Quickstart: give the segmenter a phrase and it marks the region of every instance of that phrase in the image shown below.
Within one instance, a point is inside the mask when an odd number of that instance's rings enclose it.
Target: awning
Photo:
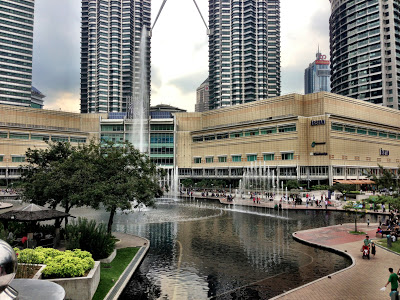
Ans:
[[[373,184],[375,184],[376,183],[372,180],[368,179],[361,180],[353,179],[343,180],[336,179],[335,178],[334,183],[348,184],[353,185]]]

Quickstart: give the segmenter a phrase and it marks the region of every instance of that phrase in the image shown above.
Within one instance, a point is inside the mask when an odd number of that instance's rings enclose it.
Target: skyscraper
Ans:
[[[399,84],[400,62],[400,45],[398,41],[400,34],[400,3],[396,0],[331,0],[330,33],[331,65],[331,92],[398,109],[399,105]]]
[[[209,64],[210,98],[210,109],[212,109],[254,101],[280,95],[280,0],[250,0],[246,1],[232,0],[209,0]]]
[[[304,80],[304,93],[307,94],[314,93],[322,91],[330,92],[330,71],[329,64],[330,64],[329,60],[326,60],[326,55],[323,55],[318,51],[316,55],[316,60],[310,64],[308,68],[305,69]]]
[[[201,112],[208,111],[209,109],[209,80],[208,78],[197,88],[196,93],[196,97],[195,112]]]
[[[150,0],[82,0],[81,60],[81,113],[104,112],[125,112],[127,108],[128,97],[134,97],[140,80],[140,50],[142,29],[146,28],[149,32],[151,20]],[[146,35],[145,60],[145,88],[150,96],[150,35]]]
[[[34,0],[26,0],[20,1],[4,0],[0,2],[0,97],[0,103],[4,104],[24,106],[31,106],[32,70],[33,25],[34,21]]]

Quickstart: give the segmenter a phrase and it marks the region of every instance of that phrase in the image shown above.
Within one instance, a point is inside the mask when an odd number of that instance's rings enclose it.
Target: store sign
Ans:
[[[314,152],[312,153],[311,154],[311,155],[316,156],[326,156],[329,154],[325,152]]]
[[[325,142],[312,142],[311,147],[313,147],[313,148],[317,145],[324,145],[327,143]]]
[[[389,150],[383,150],[381,147],[379,150],[379,155],[382,156],[389,156]]]
[[[325,125],[325,120],[312,120],[311,122],[311,126]]]

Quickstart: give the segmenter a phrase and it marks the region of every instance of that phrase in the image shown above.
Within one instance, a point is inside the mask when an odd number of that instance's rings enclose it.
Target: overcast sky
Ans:
[[[152,88],[151,105],[163,103],[194,111],[196,96],[195,90],[208,76],[208,40],[205,27],[192,0],[168,0],[153,31],[151,50],[152,72]],[[33,72],[33,85],[46,95],[45,108],[79,112],[80,82],[80,24],[81,0],[35,0],[35,9]],[[281,67],[282,87],[281,94],[304,92],[303,82],[304,70],[315,58],[315,54],[319,44],[322,53],[329,57],[329,24],[330,4],[329,0],[281,0]],[[206,21],[208,20],[208,0],[196,0]],[[163,0],[152,0],[152,21],[153,23]]]

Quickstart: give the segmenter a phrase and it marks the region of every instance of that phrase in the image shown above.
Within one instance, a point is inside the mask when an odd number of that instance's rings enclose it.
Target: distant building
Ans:
[[[331,83],[332,92],[341,95],[400,110],[400,45],[399,41],[400,31],[399,25],[400,21],[400,4],[398,0],[361,0],[355,1],[331,0],[330,33],[330,56],[332,72]]]
[[[151,5],[150,0],[116,0],[112,1],[96,0],[82,0],[81,35],[81,113],[127,112],[127,98],[134,97],[139,97],[138,86],[142,79],[140,73],[140,48],[142,36],[142,29],[146,28],[148,32],[151,24]],[[147,40],[144,62],[146,72],[145,77],[145,93],[150,97],[150,36],[148,35],[143,38]]]
[[[209,71],[210,109],[215,109],[223,107],[256,101],[280,95],[281,87],[280,80],[281,76],[280,67],[281,56],[280,51],[280,0],[232,1],[209,0]]]
[[[318,51],[316,55],[316,60],[312,63],[309,66],[305,71],[304,78],[304,88],[305,94],[315,93],[323,91],[330,92],[331,88],[330,87],[330,61],[326,59],[326,55],[323,55]]]
[[[195,112],[201,112],[208,111],[209,109],[209,78],[208,78],[197,88],[196,93],[196,97]]]
[[[39,91],[39,90],[32,86],[31,93],[31,107],[34,108],[38,108],[42,109],[43,107],[44,102],[43,100],[45,97],[46,96]]]
[[[16,0],[4,0],[0,2],[0,33],[1,37],[0,42],[0,104],[23,106],[27,107],[31,106],[32,66],[33,25],[34,21],[34,0],[14,1]]]

